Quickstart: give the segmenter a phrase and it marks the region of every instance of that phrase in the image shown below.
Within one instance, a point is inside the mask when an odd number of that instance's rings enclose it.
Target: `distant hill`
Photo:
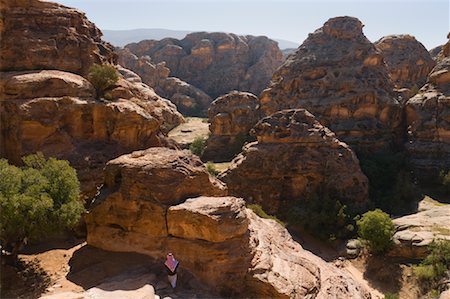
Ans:
[[[149,39],[161,40],[161,39],[169,37],[173,38],[180,39],[184,38],[186,34],[193,32],[191,31],[173,30],[157,28],[150,29],[142,29],[120,30],[102,30],[103,34],[104,34],[103,38],[114,45],[122,47],[129,43],[138,42],[142,40]],[[280,49],[297,48],[299,44],[291,41],[280,39],[272,39],[277,41]]]

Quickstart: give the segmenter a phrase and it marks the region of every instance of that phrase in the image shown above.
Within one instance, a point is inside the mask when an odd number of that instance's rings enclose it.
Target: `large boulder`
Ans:
[[[181,115],[176,111],[175,107],[155,94],[152,90],[143,85],[130,83],[123,79],[119,80],[116,85],[110,92],[112,101],[106,102],[97,101],[95,91],[90,82],[76,74],[51,70],[27,72],[2,72],[0,80],[0,117],[1,133],[0,156],[20,165],[22,156],[40,151],[46,156],[67,159],[77,170],[83,195],[90,197],[96,193],[96,188],[102,184],[102,168],[107,161],[119,155],[133,150],[166,144],[163,133],[182,121]]]
[[[156,63],[165,62],[170,71],[170,75],[181,79],[199,88],[208,94],[211,98],[215,98],[232,90],[248,91],[258,95],[265,88],[276,68],[281,65],[283,58],[276,42],[263,36],[240,36],[233,34],[214,32],[215,33],[197,32],[188,34],[183,40],[168,38],[159,41],[147,40],[125,46],[138,57],[148,55]]]
[[[450,170],[450,41],[443,48],[439,55],[436,67],[432,70],[426,83],[415,96],[408,100],[406,104],[407,137],[408,139],[405,145],[410,161],[417,177],[424,181],[434,181],[442,170],[446,173]]]
[[[399,142],[400,128],[402,121],[402,112],[400,104],[393,94],[393,85],[382,56],[375,47],[364,35],[362,31],[363,24],[357,18],[347,17],[336,17],[327,21],[323,27],[310,34],[294,55],[290,55],[281,67],[276,71],[268,88],[262,93],[260,100],[262,109],[267,116],[282,109],[303,108],[315,115],[321,123],[335,132],[338,138],[349,145],[358,152],[367,153],[388,151]]]
[[[166,66],[164,61],[157,64],[153,63],[150,57],[146,56],[137,58],[128,48],[118,50],[119,57],[118,62],[123,66],[135,72],[141,77],[143,82],[155,89],[156,92],[160,95],[171,100],[177,107],[180,112],[186,115],[192,115],[197,116],[205,114],[212,100],[206,93],[192,85],[175,77],[169,77],[170,70]]]
[[[303,109],[280,111],[259,121],[253,129],[253,133],[257,138],[257,142],[251,143],[245,147],[243,152],[236,157],[227,171],[221,175],[221,179],[227,183],[231,195],[242,197],[251,202],[260,204],[267,211],[275,213],[295,205],[298,201],[307,200],[320,192],[333,196],[344,202],[353,206],[361,206],[368,200],[368,180],[360,169],[359,162],[352,150],[344,143],[339,141],[333,132],[319,123],[312,114]]]
[[[334,296],[349,298],[371,298],[366,290],[338,269],[303,249],[298,243],[294,242],[288,232],[274,221],[262,219],[246,208],[244,200],[233,197],[214,197],[225,194],[222,184],[209,176],[199,160],[187,151],[177,151],[164,148],[154,148],[119,157],[106,165],[106,183],[100,194],[97,204],[86,217],[88,232],[87,244],[111,251],[139,252],[161,260],[169,250],[174,253],[184,271],[189,271],[205,285],[228,297],[304,298],[311,296],[318,298],[330,298]]]
[[[0,34],[1,38],[0,49],[0,71],[18,71],[42,69],[51,69],[71,72],[85,76],[92,64],[114,63],[116,56],[111,45],[101,40],[102,32],[86,18],[85,14],[75,9],[66,7],[62,5],[50,2],[34,0],[0,0],[0,12],[2,16],[0,23]]]
[[[384,58],[388,67],[391,77],[394,82],[396,88],[406,88],[410,89],[414,87],[416,90],[425,84],[428,75],[435,63],[430,54],[424,46],[411,35],[389,35],[382,38],[375,43],[376,48],[380,51]]]
[[[258,109],[259,105],[258,97],[250,93],[234,91],[216,99],[211,105],[208,111],[210,136],[209,137],[202,158],[206,161],[212,161],[217,162],[230,161],[236,154],[240,152],[245,142],[253,140],[249,133],[251,129],[259,120],[261,115]]]

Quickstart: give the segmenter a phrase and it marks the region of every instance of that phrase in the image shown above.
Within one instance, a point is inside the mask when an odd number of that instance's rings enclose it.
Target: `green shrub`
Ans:
[[[399,296],[399,294],[393,293],[387,293],[384,295],[384,299],[397,299],[401,298]]]
[[[338,200],[331,198],[329,195],[325,194],[321,196],[312,196],[311,198],[299,201],[294,205],[290,206],[285,213],[288,224],[294,226],[298,226],[313,234],[323,240],[333,240],[337,238],[346,238],[351,236],[354,230],[354,222],[353,218],[349,212],[346,205],[344,205]]]
[[[206,169],[210,175],[217,176],[220,172],[216,169],[215,164],[210,161],[208,161],[205,165]]]
[[[10,165],[7,160],[0,159],[0,237],[4,246],[12,248],[11,255],[15,258],[20,247],[29,239],[38,239],[74,226],[78,221],[84,208],[82,203],[79,199],[79,183],[75,171],[68,162],[51,158],[47,160],[40,154],[23,157],[25,166],[21,168]]]
[[[260,205],[256,204],[248,204],[247,207],[248,208],[250,209],[256,214],[260,217],[266,219],[270,219],[274,220],[280,224],[284,227],[285,227],[285,223],[276,217],[277,216],[269,215],[267,214]]]
[[[193,154],[194,154],[200,157],[203,155],[206,144],[206,138],[202,137],[197,137],[192,143],[189,148]]]
[[[92,83],[96,90],[99,98],[105,96],[105,91],[110,88],[114,86],[119,79],[118,74],[114,66],[106,64],[102,65],[95,64],[90,67],[88,75],[88,80]]]
[[[406,160],[403,154],[385,154],[368,157],[361,157],[360,162],[362,170],[369,180],[369,196],[375,208],[379,208],[390,213],[397,214],[403,214],[413,208],[413,204],[418,197],[419,193],[416,187],[413,183],[411,175],[407,169]]]
[[[367,212],[363,214],[361,218],[357,221],[358,231],[359,236],[368,243],[369,249],[375,254],[380,254],[386,252],[392,245],[392,240],[395,230],[394,225],[389,215],[381,210],[377,208],[376,210]]]
[[[429,246],[429,253],[423,261],[416,267],[414,269],[415,274],[422,280],[427,282],[432,285],[436,283],[445,276],[448,271],[450,271],[450,240],[434,240]]]

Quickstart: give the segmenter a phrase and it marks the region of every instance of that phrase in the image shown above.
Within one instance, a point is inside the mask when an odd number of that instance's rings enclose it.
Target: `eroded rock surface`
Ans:
[[[443,48],[436,66],[431,72],[426,83],[415,96],[408,100],[406,104],[406,113],[408,140],[405,146],[407,151],[416,176],[425,181],[431,181],[437,178],[440,171],[446,172],[450,170],[450,41]]]
[[[248,201],[260,204],[267,212],[276,213],[285,208],[291,207],[299,201],[308,199],[319,191],[337,196],[342,201],[355,206],[364,204],[368,198],[368,183],[367,179],[360,169],[358,160],[352,151],[346,144],[339,141],[333,132],[319,123],[312,114],[302,108],[294,110],[283,110],[263,119],[257,123],[253,130],[253,134],[257,137],[257,142],[248,144],[242,153],[235,158],[230,168],[225,173],[221,174],[221,179],[227,183],[231,195],[242,197]]]
[[[160,41],[148,40],[126,45],[129,50],[139,57],[147,55],[156,63],[165,62],[170,71],[170,75],[181,79],[204,91],[213,99],[232,90],[248,91],[258,95],[266,86],[276,68],[280,66],[283,60],[281,52],[276,42],[263,36],[240,36],[233,34],[215,32],[215,33],[198,32],[189,34],[182,40],[167,38]]]
[[[381,51],[389,70],[391,77],[394,82],[396,88],[406,88],[410,89],[414,87],[419,88],[425,84],[428,75],[435,63],[430,54],[422,44],[416,40],[414,36],[408,35],[390,35],[382,38],[375,43],[376,48]]]
[[[421,201],[417,213],[401,217],[393,220],[396,227],[396,232],[394,236],[395,245],[390,255],[408,258],[423,259],[427,254],[428,245],[435,239],[442,239],[450,240],[450,205],[438,203],[427,198]]]
[[[18,71],[42,69],[52,69],[66,71],[82,75],[86,75],[90,67],[94,63],[100,64],[105,63],[114,63],[116,56],[111,45],[101,40],[102,33],[95,25],[91,23],[81,11],[51,2],[32,0],[0,0],[0,9],[2,17],[0,23],[0,34],[1,38],[0,49],[0,71]]]
[[[402,117],[401,107],[393,93],[393,85],[382,57],[375,47],[364,35],[362,31],[363,24],[357,18],[347,17],[338,17],[328,20],[323,27],[311,34],[299,48],[295,54],[291,55],[275,73],[269,86],[262,94],[260,100],[264,113],[268,115],[283,109],[302,108],[306,109],[317,117],[320,122],[335,132],[338,138],[352,147],[355,151],[365,153],[387,151],[399,142],[400,128]]]
[[[309,296],[316,298],[370,298],[369,293],[357,283],[335,267],[304,250],[296,243],[285,229],[272,220],[261,219],[250,210],[246,209],[244,200],[233,197],[210,197],[224,194],[223,186],[213,178],[209,177],[200,160],[187,151],[178,151],[161,148],[154,148],[119,157],[106,165],[106,183],[97,204],[86,217],[88,232],[88,244],[112,251],[139,252],[161,260],[169,249],[181,262],[181,267],[194,275],[203,285],[216,289],[222,296],[235,297],[305,298]]]
[[[229,161],[238,153],[240,152],[245,142],[255,140],[249,134],[252,127],[259,121],[261,114],[258,109],[259,105],[258,97],[250,93],[234,91],[216,99],[211,105],[208,111],[210,136],[208,139],[202,159],[206,161],[212,161],[216,162]]]
[[[134,71],[142,78],[143,82],[155,89],[156,92],[160,95],[171,100],[177,107],[180,112],[186,115],[193,115],[197,116],[205,114],[212,100],[208,95],[198,88],[186,82],[174,77],[169,77],[170,70],[166,66],[164,61],[157,64],[153,63],[149,56],[138,57],[126,48],[125,49],[118,50],[119,59],[119,63],[123,66]]]

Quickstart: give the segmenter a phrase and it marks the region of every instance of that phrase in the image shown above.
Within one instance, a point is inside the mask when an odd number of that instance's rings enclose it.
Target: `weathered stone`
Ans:
[[[212,161],[216,162],[229,161],[238,153],[240,152],[245,142],[254,140],[249,134],[251,128],[259,121],[261,114],[258,109],[259,103],[258,98],[251,93],[234,91],[216,99],[211,105],[208,111],[210,126],[210,133],[202,159],[206,161]]]
[[[220,176],[227,184],[231,195],[242,197],[247,201],[260,204],[267,212],[276,213],[282,209],[292,207],[297,201],[307,199],[321,191],[337,197],[343,202],[356,206],[364,204],[368,198],[368,183],[367,179],[360,169],[358,160],[352,151],[346,144],[339,141],[333,132],[319,123],[312,114],[303,109],[283,110],[263,119],[254,127],[253,132],[258,141],[247,145],[242,153],[234,159],[230,168]]]
[[[85,14],[75,9],[66,7],[62,5],[50,2],[34,0],[0,0],[0,12],[2,16],[0,27],[1,42],[0,47],[0,71],[18,71],[44,69],[51,69],[71,72],[85,76],[92,64],[114,63],[116,56],[111,45],[101,40],[102,34],[98,28],[86,18]]]
[[[405,146],[416,176],[423,181],[432,181],[436,179],[440,171],[446,172],[450,170],[450,41],[443,48],[436,66],[431,72],[428,78],[427,84],[421,88],[419,92],[406,103],[406,115],[408,140]]]
[[[367,153],[387,151],[400,142],[399,138],[402,119],[402,112],[399,102],[395,99],[392,82],[389,77],[388,71],[381,55],[374,46],[364,35],[362,31],[363,24],[357,19],[349,17],[339,17],[328,20],[323,27],[311,34],[299,48],[295,54],[291,55],[275,73],[269,86],[260,97],[261,107],[266,116],[283,109],[302,108],[306,109],[315,115],[321,123],[335,132],[338,138],[349,145],[358,152]]]
[[[450,240],[450,205],[443,204],[424,199],[419,205],[419,209],[417,213],[397,218],[393,220],[396,227],[396,232],[394,236],[395,247],[388,253],[393,256],[400,256],[406,258],[422,259],[428,254],[427,250],[429,245],[433,240],[438,239]]]
[[[125,46],[139,57],[147,55],[156,63],[165,62],[170,71],[171,75],[187,82],[206,92],[213,99],[232,90],[248,91],[257,95],[265,88],[275,70],[282,62],[282,54],[278,47],[276,42],[263,36],[239,36],[234,34],[197,32],[189,34],[182,40],[167,38],[160,41],[147,40]]]
[[[376,47],[382,54],[388,67],[389,72],[396,88],[419,88],[425,84],[428,75],[435,64],[430,54],[422,44],[416,40],[414,36],[408,35],[389,35],[391,36],[386,36],[374,43]]]
[[[208,176],[199,159],[185,151],[177,151],[160,148],[154,148],[120,157],[108,163],[106,169],[106,184],[102,190],[97,204],[86,217],[88,232],[88,244],[112,251],[139,252],[160,259],[170,250],[181,262],[181,266],[201,281],[204,286],[212,287],[226,297],[304,298],[313,294],[316,298],[330,298],[334,296],[349,298],[371,298],[366,290],[338,269],[303,249],[296,243],[285,229],[272,220],[261,219],[245,207],[245,203],[242,199],[231,197],[207,197],[187,198],[189,194],[210,193],[223,193],[223,189],[217,187],[218,182],[211,178],[205,183],[203,177]],[[336,290],[336,284],[344,286]],[[184,188],[186,192],[180,192],[180,188]]]

